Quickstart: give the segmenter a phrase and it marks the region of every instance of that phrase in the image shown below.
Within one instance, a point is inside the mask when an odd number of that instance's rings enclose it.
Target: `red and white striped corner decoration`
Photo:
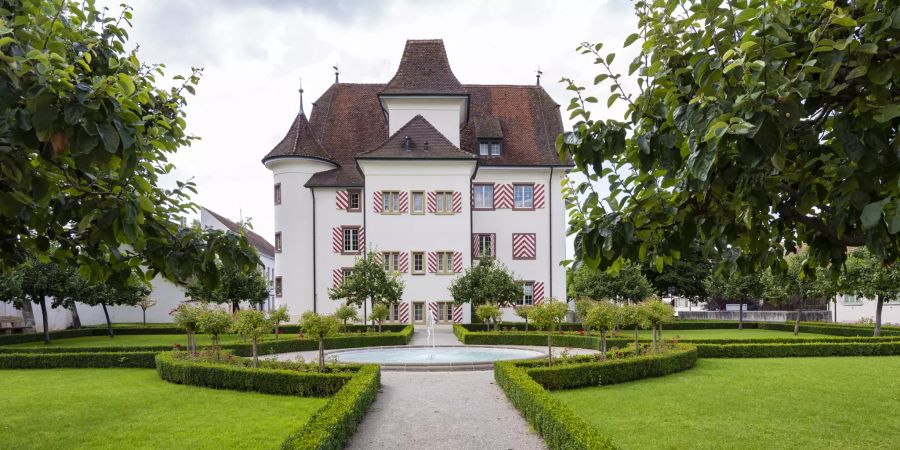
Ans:
[[[342,284],[343,280],[343,270],[339,268],[337,269],[333,269],[333,288],[337,288]]]
[[[409,323],[409,303],[404,302],[399,304],[399,323]]]
[[[381,191],[373,192],[373,211],[377,213],[381,213],[383,209],[383,194]]]
[[[472,243],[471,252],[474,258],[480,258],[481,254],[480,256],[479,235],[477,234],[472,234]]]
[[[427,304],[429,312],[432,316],[434,322],[437,322],[438,315],[437,312],[438,306],[436,302],[429,302]]]
[[[536,234],[532,233],[515,233],[512,235],[513,257],[515,259],[534,259],[536,256]]]
[[[454,305],[453,312],[453,322],[458,323],[462,322],[463,318],[463,305]]]
[[[462,254],[461,252],[454,252],[453,258],[453,265],[454,273],[459,273],[463,271],[463,267]]]
[[[364,254],[366,249],[365,227],[361,227],[359,228],[358,239],[358,246],[360,254]]]
[[[408,212],[409,208],[408,203],[409,205],[408,198],[408,191],[399,191],[399,211],[404,214]]]
[[[346,210],[349,205],[349,198],[347,190],[336,190],[336,210]]]
[[[404,273],[408,272],[409,264],[409,252],[399,252],[399,272]]]
[[[496,209],[510,209],[513,205],[513,189],[512,184],[495,184],[494,201],[494,205]]]
[[[543,303],[544,297],[544,282],[534,282],[533,299],[533,304],[538,305]]]
[[[384,256],[383,253],[379,253],[381,252],[375,254],[375,260],[379,265],[383,265],[384,260]]]
[[[333,227],[333,251],[336,253],[342,253],[343,249],[343,232],[342,227]]]
[[[430,191],[428,192],[427,193],[427,207],[428,213],[436,213],[436,194],[434,191]]]
[[[437,271],[437,256],[435,252],[428,252],[428,271],[431,273],[436,273]]]
[[[533,189],[533,203],[535,209],[540,209],[544,208],[544,184],[535,184]]]
[[[454,213],[461,213],[462,209],[461,202],[462,202],[461,197],[461,193],[458,191],[454,191],[452,195],[452,208]]]

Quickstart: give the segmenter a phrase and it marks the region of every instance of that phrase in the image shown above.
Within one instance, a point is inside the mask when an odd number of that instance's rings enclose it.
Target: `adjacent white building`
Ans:
[[[451,280],[484,255],[494,257],[508,267],[526,285],[521,304],[539,303],[547,297],[565,298],[565,269],[558,264],[565,258],[566,215],[560,186],[573,164],[559,159],[554,142],[563,129],[559,107],[539,85],[481,85],[460,83],[452,73],[442,40],[409,40],[395,76],[386,84],[334,83],[314,104],[308,120],[302,106],[285,137],[262,160],[274,174],[275,234],[275,303],[288,305],[292,317],[307,311],[331,313],[342,303],[329,299],[328,289],[341,283],[358,257],[368,250],[377,252],[388,270],[399,273],[406,285],[402,301],[391,310],[391,322],[422,323],[429,309],[443,322],[470,322],[470,307],[453,305],[448,288]],[[514,320],[511,307],[504,318]]]

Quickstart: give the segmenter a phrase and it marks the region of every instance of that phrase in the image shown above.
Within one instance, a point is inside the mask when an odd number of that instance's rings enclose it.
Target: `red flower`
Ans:
[[[304,333],[300,332],[302,333],[299,333],[299,336],[301,339],[305,337]]]
[[[579,330],[579,334],[583,336],[584,334],[584,330]]]
[[[175,343],[175,347],[178,351],[179,350],[183,347],[178,343]]]
[[[559,331],[559,335],[563,335],[565,333],[563,331]]]

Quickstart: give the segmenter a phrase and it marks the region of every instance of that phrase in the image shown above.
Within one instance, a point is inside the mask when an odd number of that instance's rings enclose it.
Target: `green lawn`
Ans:
[[[900,423],[893,412],[900,409],[900,357],[833,357],[829,358],[698,359],[696,367],[682,373],[617,385],[554,392],[553,395],[626,449],[746,448],[839,449],[897,448],[900,438]]]
[[[202,448],[206,449],[241,448],[276,448],[284,439],[303,425],[328,400],[220,390],[172,384],[161,380],[153,369],[57,369],[53,370],[0,370],[0,392],[4,392],[0,417],[0,448],[155,448]]]
[[[187,345],[187,336],[183,334],[170,335],[166,334],[157,334],[155,335],[117,335],[112,338],[108,336],[92,336],[52,340],[48,347],[96,347],[119,346],[123,347],[134,346],[164,346],[169,345],[173,346],[177,343],[183,345]],[[220,344],[227,344],[244,342],[239,335],[230,334],[220,336]],[[37,341],[10,345],[4,347],[46,347],[42,341]],[[207,335],[197,335],[198,346],[211,345],[211,337]],[[282,334],[279,339],[287,339],[296,338],[297,334]],[[274,340],[274,334],[266,336],[263,340]]]
[[[663,328],[663,339],[672,339],[676,337],[683,339],[755,339],[777,338],[800,339],[815,337],[818,338],[825,337],[838,338],[841,336],[835,336],[811,333],[801,333],[796,336],[791,332],[774,330],[758,329],[746,329],[742,330],[732,329],[707,329],[685,330],[667,330]],[[633,339],[634,335],[634,329],[628,331],[622,330],[619,331],[619,337]],[[652,334],[651,330],[641,330],[640,333],[641,338],[652,339]]]

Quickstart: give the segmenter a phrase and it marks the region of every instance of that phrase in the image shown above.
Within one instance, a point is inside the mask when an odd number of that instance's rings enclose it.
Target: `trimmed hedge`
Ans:
[[[497,362],[494,366],[495,380],[515,407],[520,411],[529,423],[542,437],[549,448],[554,449],[579,450],[602,449],[617,449],[610,440],[556,399],[546,390],[529,376],[525,369],[519,367],[513,362]]]
[[[282,449],[299,450],[337,450],[342,449],[352,436],[369,407],[374,401],[380,388],[380,368],[376,365],[364,365],[356,373],[330,401],[317,412],[311,418],[301,429],[287,438],[282,445]]]
[[[873,327],[845,324],[802,322],[800,326],[800,331],[802,332],[843,336],[857,336],[862,337],[867,336],[871,337],[875,331]],[[793,331],[794,327],[794,323],[760,322],[757,328],[782,331]],[[900,336],[900,330],[892,328],[882,328],[882,336]]]
[[[679,344],[675,349],[661,354],[653,354],[575,364],[561,364],[549,367],[535,367],[526,369],[528,375],[545,389],[550,390],[570,389],[588,386],[609,385],[652,377],[657,377],[686,370],[694,366],[698,357],[698,350],[694,346]]]
[[[171,351],[156,354],[155,365],[159,377],[172,383],[220,389],[261,392],[265,394],[284,395],[293,395],[307,397],[328,397],[337,393],[352,377],[354,373],[342,372],[334,373],[300,372],[290,370],[262,368],[257,369],[188,360],[176,358]]]
[[[155,367],[154,358],[157,352],[97,352],[93,353],[18,353],[0,354],[0,369],[44,369],[67,368],[151,368]]]
[[[697,344],[697,351],[700,358],[761,358],[784,357],[847,356],[875,356],[900,355],[900,341],[853,342],[842,341],[840,342],[782,343],[774,343],[762,344],[758,343],[744,344]]]

